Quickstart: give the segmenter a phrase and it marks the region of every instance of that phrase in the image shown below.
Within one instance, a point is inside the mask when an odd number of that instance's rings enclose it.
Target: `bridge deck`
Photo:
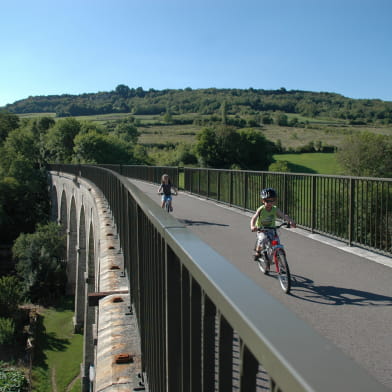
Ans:
[[[295,279],[291,295],[285,295],[281,290],[275,277],[263,275],[251,258],[255,237],[249,228],[250,214],[231,208],[185,193],[180,192],[179,196],[174,198],[174,216],[244,273],[265,289],[273,296],[307,322],[380,381],[392,389],[392,341],[391,336],[392,314],[392,262],[390,258],[374,255],[368,259],[363,252],[356,253],[351,247],[350,252],[339,249],[332,240],[329,244],[315,240],[300,229],[281,230],[281,239],[286,249],[292,274]],[[157,186],[139,181],[131,181],[159,204],[160,197],[157,193]]]

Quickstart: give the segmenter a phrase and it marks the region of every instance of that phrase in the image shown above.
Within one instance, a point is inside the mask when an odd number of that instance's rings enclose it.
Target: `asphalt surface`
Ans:
[[[332,241],[322,236],[312,236],[302,229],[281,229],[280,238],[285,247],[290,268],[294,280],[290,296],[282,292],[276,277],[263,275],[251,258],[256,235],[250,231],[249,225],[251,214],[180,191],[178,196],[173,198],[173,216],[183,223],[196,235],[207,243],[249,277],[297,315],[308,323],[318,332],[333,343],[377,379],[392,390],[392,259],[353,248],[349,248],[337,241]],[[131,180],[152,199],[160,204],[160,197],[157,193],[158,186],[139,181]]]

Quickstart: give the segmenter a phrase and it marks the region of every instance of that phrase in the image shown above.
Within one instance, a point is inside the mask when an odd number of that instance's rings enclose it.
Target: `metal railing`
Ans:
[[[106,168],[83,165],[50,165],[49,170],[71,173],[91,181],[101,189],[110,206],[118,229],[131,296],[131,301],[136,312],[140,329],[142,353],[142,366],[147,375],[150,392],[182,392],[239,391],[243,392],[263,390],[290,392],[303,391],[383,391],[387,390],[311,328],[269,295],[161,208],[124,177]]]
[[[192,193],[249,211],[255,211],[260,205],[260,189],[273,186],[278,192],[278,206],[295,219],[299,226],[312,232],[329,236],[347,242],[350,246],[354,245],[372,250],[389,256],[392,255],[392,179],[284,173],[245,171],[199,168],[157,167],[112,165],[112,169],[126,176],[158,183],[163,172],[169,173],[175,184],[180,184],[183,189]]]

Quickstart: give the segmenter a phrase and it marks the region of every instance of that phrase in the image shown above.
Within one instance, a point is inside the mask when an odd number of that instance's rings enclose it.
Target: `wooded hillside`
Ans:
[[[176,115],[190,113],[204,115],[217,115],[222,116],[222,112],[228,115],[237,115],[241,117],[258,116],[272,112],[281,112],[316,118],[331,118],[347,120],[353,125],[378,124],[392,124],[392,103],[380,100],[358,99],[351,99],[335,93],[279,89],[280,90],[244,89],[219,89],[215,88],[201,89],[175,89],[157,90],[151,89],[146,91],[141,87],[134,89],[124,85],[118,85],[114,90],[109,92],[87,93],[79,95],[58,95],[29,97],[11,104],[6,105],[3,109],[15,114],[32,113],[55,113],[59,117],[105,114],[112,113],[129,113],[135,115],[159,115],[163,114]],[[262,122],[262,117],[255,120]]]

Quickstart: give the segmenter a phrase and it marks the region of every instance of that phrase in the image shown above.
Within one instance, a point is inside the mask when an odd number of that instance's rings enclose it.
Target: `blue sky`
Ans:
[[[125,84],[129,87],[160,90],[168,88],[236,88],[279,89],[335,92],[351,98],[378,98],[392,102],[392,0],[132,0],[16,0],[2,2],[0,30],[0,106],[31,96],[59,94],[80,94],[88,92],[111,91],[119,84]]]

